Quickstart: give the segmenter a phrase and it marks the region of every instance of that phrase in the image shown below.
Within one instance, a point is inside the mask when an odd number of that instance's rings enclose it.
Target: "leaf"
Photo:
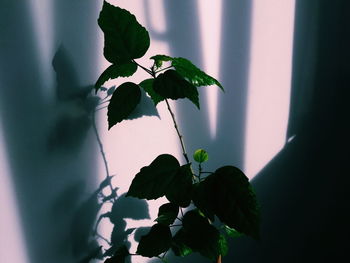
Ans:
[[[189,82],[184,79],[181,75],[174,70],[168,70],[163,73],[158,75],[154,82],[153,88],[156,93],[165,98],[173,99],[175,100],[181,98],[187,98],[193,102],[197,106],[198,110],[200,108],[199,103],[199,95],[196,87]]]
[[[237,168],[233,166],[225,166],[218,169],[195,187],[193,193],[193,200],[195,205],[207,216],[213,220],[213,213],[226,225],[254,238],[259,239],[260,218],[260,214],[255,195],[247,177]]]
[[[192,177],[191,164],[187,164],[180,167],[175,175],[172,180],[169,187],[166,192],[166,198],[171,202],[181,207],[185,207],[189,206],[191,201],[192,185]]]
[[[150,39],[147,30],[137,22],[136,17],[126,10],[112,5],[104,1],[103,6],[98,19],[98,23],[104,34],[105,41],[104,44],[104,56],[110,63],[121,64],[143,56],[150,46]]]
[[[195,86],[197,87],[204,86],[215,85],[219,86],[224,92],[224,89],[220,82],[218,81],[214,78],[208,75],[195,66],[192,62],[186,59],[181,57],[176,57],[178,58],[173,58],[172,65],[176,70],[179,74]]]
[[[192,249],[185,244],[188,237],[186,235],[184,228],[180,228],[174,236],[172,242],[171,248],[176,256],[180,256],[183,257],[192,253],[193,252]]]
[[[107,81],[110,79],[115,79],[119,77],[128,77],[133,75],[137,70],[137,66],[134,62],[129,62],[124,64],[119,65],[113,64],[108,67],[100,76],[97,81],[95,85],[95,91],[97,92],[102,85]],[[113,94],[114,89],[111,93],[109,89],[107,93],[109,95]]]
[[[149,58],[154,60],[154,65],[155,63],[156,68],[160,68],[162,66],[163,62],[170,61],[174,60],[173,59],[172,57],[164,55],[154,55],[156,56],[151,56],[153,57]]]
[[[233,228],[231,228],[226,225],[224,225],[225,232],[228,236],[233,238],[242,236],[242,234],[237,231]]]
[[[137,248],[137,252],[136,253],[146,257],[153,257],[158,255],[166,251],[170,248],[171,244],[171,238],[172,240],[171,232],[169,226],[165,226],[161,224],[156,224],[154,225],[153,225],[150,231],[147,235],[142,236],[138,246]]]
[[[143,167],[133,180],[128,192],[126,196],[131,196],[146,200],[156,199],[166,194],[167,190],[171,187],[171,183],[176,174],[179,167],[180,167],[179,163],[176,158],[171,155],[167,154],[162,154],[157,157],[149,166]]]
[[[183,222],[183,227],[174,235],[172,250],[173,248],[174,252],[180,255],[188,252],[186,246],[195,252],[198,252],[204,256],[212,260],[216,260],[220,253],[220,235],[218,230],[213,226],[209,223],[207,219],[199,214],[198,210],[191,210],[184,215],[182,222]]]
[[[108,130],[116,124],[126,119],[133,111],[136,107],[140,101],[141,97],[141,92],[139,86],[131,82],[127,82],[120,85],[113,94],[111,98],[110,102],[108,106],[108,123],[109,125]]]
[[[173,223],[177,217],[179,210],[179,206],[176,205],[172,203],[167,203],[160,206],[158,213],[158,217],[154,220],[161,224],[165,225],[169,226],[167,225],[173,224]]]
[[[225,236],[221,235],[220,234],[218,245],[219,243],[219,254],[223,256],[226,256],[228,252],[228,244],[226,239]]]
[[[138,84],[140,85],[139,86],[145,90],[145,91],[151,98],[154,103],[155,107],[160,101],[164,100],[164,98],[155,92],[153,87],[154,79],[147,79]]]
[[[159,118],[160,118],[159,115],[158,111],[151,99],[147,96],[145,91],[143,90],[141,90],[141,98],[139,103],[134,110],[128,117],[127,120],[132,120],[143,117],[144,116],[155,116]]]
[[[199,163],[202,163],[207,161],[208,159],[208,154],[205,150],[201,149],[197,149],[199,150],[196,150],[193,156],[194,160]]]

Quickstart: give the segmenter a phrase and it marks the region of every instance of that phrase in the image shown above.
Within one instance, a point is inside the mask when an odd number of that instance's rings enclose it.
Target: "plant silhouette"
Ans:
[[[98,24],[104,34],[104,56],[111,64],[100,76],[95,85],[95,93],[106,93],[101,102],[108,102],[108,130],[126,119],[134,119],[136,111],[138,116],[145,115],[157,115],[156,104],[165,103],[170,114],[181,145],[184,163],[169,154],[160,154],[147,166],[141,168],[134,178],[126,195],[117,198],[117,189],[112,185],[107,162],[94,120],[93,125],[104,161],[107,176],[96,192],[101,200],[100,206],[112,202],[112,209],[98,218],[97,225],[104,218],[109,218],[114,227],[110,240],[96,234],[95,235],[105,240],[109,247],[97,250],[95,255],[90,256],[105,259],[104,263],[128,262],[131,256],[138,255],[151,258],[155,257],[167,263],[167,252],[171,249],[176,256],[185,257],[195,251],[214,262],[220,262],[228,250],[227,238],[236,237],[243,234],[259,240],[260,213],[256,198],[248,179],[240,169],[231,165],[221,167],[214,171],[203,171],[203,164],[210,159],[206,150],[199,149],[191,156],[187,153],[182,135],[174,114],[168,100],[187,99],[200,109],[198,87],[214,85],[224,91],[223,87],[217,80],[203,72],[187,59],[159,54],[151,57],[153,64],[149,69],[141,65],[136,60],[144,56],[150,45],[150,38],[148,32],[129,11],[112,5],[104,1],[98,20]],[[132,254],[126,237],[136,229],[126,229],[125,217],[121,216],[126,207],[123,200],[130,198],[134,201],[140,199],[152,200],[165,196],[169,202],[159,207],[158,217],[153,221],[157,222],[150,228],[140,228],[134,232],[138,244],[136,253]],[[122,77],[132,77],[139,68],[150,74],[149,78],[137,83],[128,80],[119,86],[108,89],[103,86],[106,81]],[[143,113],[139,105],[154,105],[153,110]],[[106,196],[102,193],[104,188],[109,188],[110,194]],[[139,203],[140,207],[145,207],[147,203]],[[133,213],[134,218],[139,216]]]

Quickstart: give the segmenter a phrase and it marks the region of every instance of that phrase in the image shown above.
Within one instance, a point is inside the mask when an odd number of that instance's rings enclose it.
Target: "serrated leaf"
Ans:
[[[228,252],[228,244],[226,239],[225,236],[221,235],[220,235],[218,244],[219,246],[219,254],[223,256],[226,256]]]
[[[137,252],[136,253],[146,257],[152,257],[157,256],[162,253],[166,251],[170,248],[172,236],[171,237],[171,232],[169,226],[167,226],[160,224],[156,224],[154,225],[153,225],[150,231],[147,235],[142,236],[138,246],[137,248]]]
[[[219,246],[220,236],[219,231],[212,225],[208,221],[207,219],[199,214],[198,210],[191,210],[184,215],[182,222],[183,226],[174,237],[174,241],[177,245],[177,248],[182,247],[181,243],[196,252],[198,252],[204,256],[212,260],[216,260],[220,253],[220,244]],[[180,237],[175,238],[178,234]]]
[[[160,206],[158,213],[158,217],[154,220],[161,224],[165,225],[169,225],[173,223],[177,217],[179,210],[179,206],[176,205],[172,203],[167,203]]]
[[[128,77],[133,75],[137,70],[137,66],[134,62],[129,62],[124,64],[119,65],[115,64],[110,65],[100,76],[97,81],[95,85],[95,91],[97,92],[100,87],[107,81],[110,79],[115,79],[119,77]],[[114,90],[110,93],[110,88],[107,92],[108,96],[112,94]]]
[[[109,62],[117,64],[122,64],[133,59],[142,57],[148,49],[150,44],[150,40],[148,32],[143,26],[139,24],[134,15],[132,15],[129,11],[112,5],[104,1],[103,6],[98,19],[98,23],[104,34],[105,41],[104,46],[104,56]]]
[[[205,150],[201,149],[197,149],[193,155],[194,160],[199,163],[202,163],[207,161],[208,159],[208,154]]]
[[[193,199],[194,203],[204,214],[210,218],[213,218],[214,213],[224,224],[256,239],[259,239],[260,218],[260,214],[255,194],[253,191],[248,179],[241,170],[233,166],[225,166],[218,169],[195,187],[193,193]]]
[[[204,86],[215,85],[219,86],[222,90],[224,90],[223,86],[214,78],[208,75],[195,66],[192,62],[184,58],[180,57],[177,57],[172,59],[172,65],[176,70],[179,74],[195,86],[197,87]]]
[[[108,126],[109,124],[108,130],[116,124],[126,119],[133,111],[136,107],[140,101],[141,97],[141,92],[139,86],[131,82],[127,82],[120,85],[113,94],[111,98],[110,102],[108,106]]]
[[[155,106],[161,101],[164,100],[164,97],[160,96],[159,94],[155,92],[153,87],[154,79],[147,79],[143,81],[139,84],[140,87],[144,89],[146,93],[150,96]]]
[[[156,93],[163,97],[175,100],[181,98],[187,98],[193,102],[197,106],[198,110],[200,108],[199,103],[199,95],[196,87],[186,80],[178,73],[174,70],[168,70],[163,73],[158,75],[154,82],[153,88]]]
[[[192,183],[192,177],[191,164],[187,164],[180,167],[175,175],[172,180],[169,188],[167,189],[166,194],[166,198],[171,202],[181,207],[185,207],[189,206],[191,201]]]
[[[147,200],[156,199],[166,194],[167,190],[171,187],[171,183],[180,165],[177,159],[171,155],[167,154],[160,155],[148,166],[141,168],[140,172],[134,178],[127,194],[127,196],[131,196]]]
[[[165,55],[154,55],[156,56],[151,56],[153,57],[149,58],[154,60],[154,65],[155,63],[156,68],[160,68],[162,66],[163,62],[170,61],[174,60],[173,59],[172,57]]]

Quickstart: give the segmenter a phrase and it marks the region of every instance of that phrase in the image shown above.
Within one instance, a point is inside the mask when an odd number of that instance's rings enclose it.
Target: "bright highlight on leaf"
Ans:
[[[194,160],[199,163],[202,163],[207,161],[208,159],[208,154],[205,150],[201,149],[197,149],[199,150],[196,150],[193,156]]]

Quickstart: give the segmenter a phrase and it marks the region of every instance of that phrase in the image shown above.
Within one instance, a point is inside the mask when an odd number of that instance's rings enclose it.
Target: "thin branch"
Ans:
[[[174,125],[175,128],[178,135],[180,141],[183,154],[184,157],[188,165],[190,163],[189,160],[185,147],[183,139],[183,137],[180,133],[175,117],[175,116],[172,110],[171,109],[170,105],[167,99],[165,99],[165,101],[167,105],[168,110],[172,118]]]
[[[106,178],[108,182],[109,186],[111,190],[111,192],[112,194],[114,190],[112,185],[111,183],[109,171],[108,164],[104,151],[102,142],[99,135],[97,128],[95,119],[95,115],[93,113],[92,116],[92,124],[95,135],[99,146],[101,155],[103,160],[106,174]]]
[[[141,68],[154,77],[155,77],[154,72],[153,72],[150,70],[137,63],[135,60],[132,60],[137,66]]]

